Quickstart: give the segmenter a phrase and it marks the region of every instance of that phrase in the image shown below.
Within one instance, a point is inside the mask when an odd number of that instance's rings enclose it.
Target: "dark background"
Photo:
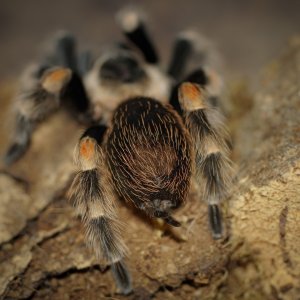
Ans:
[[[196,28],[211,39],[218,47],[224,58],[227,74],[231,77],[241,76],[250,79],[250,82],[255,82],[261,67],[280,54],[289,37],[299,32],[300,24],[300,1],[285,1],[259,0],[247,1],[221,0],[201,1],[197,0],[189,1],[178,0],[154,1],[80,0],[51,1],[31,0],[22,1],[16,0],[0,0],[0,35],[1,39],[0,54],[0,79],[15,76],[20,72],[25,64],[36,56],[41,44],[49,36],[59,29],[66,29],[72,31],[79,37],[81,45],[88,47],[99,48],[106,43],[120,38],[121,34],[115,23],[114,14],[117,10],[127,4],[137,5],[143,9],[148,16],[151,33],[155,36],[156,44],[166,62],[172,41],[177,31],[190,27]]]

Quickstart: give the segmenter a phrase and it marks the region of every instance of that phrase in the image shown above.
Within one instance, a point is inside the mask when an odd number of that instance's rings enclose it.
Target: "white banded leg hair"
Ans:
[[[59,108],[61,93],[71,79],[71,70],[66,68],[57,67],[41,70],[41,66],[33,70],[30,66],[31,70],[26,70],[26,74],[21,83],[20,91],[17,97],[15,108],[16,112],[15,131],[12,142],[3,159],[8,166],[20,158],[27,150],[29,146],[32,133],[39,122],[43,121],[46,117]]]
[[[105,155],[101,146],[102,141],[106,130],[106,126],[95,126],[88,129],[82,136],[75,150],[75,157],[76,163],[80,169],[74,179],[70,189],[70,198],[77,212],[81,217],[84,224],[87,242],[93,249],[98,258],[103,258],[111,265],[111,269],[118,288],[121,293],[126,294],[130,293],[132,289],[130,275],[124,262],[124,258],[126,255],[127,249],[121,235],[121,224],[118,218],[114,192],[112,186],[110,174],[105,162]]]
[[[212,231],[213,237],[217,239],[221,238],[223,229],[221,214],[219,207],[220,201],[227,197],[232,179],[232,163],[229,157],[229,151],[228,142],[229,138],[224,124],[222,115],[214,108],[210,104],[207,100],[209,95],[206,91],[197,84],[188,82],[181,84],[179,90],[179,98],[180,104],[184,112],[184,116],[186,124],[191,134],[194,143],[195,153],[196,178],[202,189],[203,194],[203,198],[207,201],[208,205],[209,220]]]
[[[120,10],[116,16],[117,21],[119,24],[124,34],[128,39],[131,42],[141,51],[144,57],[146,62],[150,64],[155,64],[159,63],[159,57],[152,40],[149,35],[146,27],[144,22],[142,14],[137,10],[132,7],[127,7],[127,8]]]

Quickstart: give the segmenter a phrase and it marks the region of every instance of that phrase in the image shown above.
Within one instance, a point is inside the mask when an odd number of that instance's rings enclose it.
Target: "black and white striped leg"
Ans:
[[[55,51],[56,63],[60,66],[71,69],[72,73],[71,79],[65,89],[63,90],[62,97],[63,102],[67,104],[70,108],[70,109],[75,111],[75,115],[88,113],[89,105],[89,100],[83,82],[80,71],[86,72],[90,62],[91,56],[89,52],[82,53],[80,57],[77,57],[76,42],[75,38],[72,34],[65,32],[61,32],[58,36],[55,43],[56,47]]]
[[[168,69],[168,74],[172,77],[177,81],[181,79],[183,75],[188,62],[188,60],[191,56],[193,52],[193,44],[191,40],[184,34],[180,34],[175,41],[174,44]]]
[[[181,116],[183,113],[178,98],[178,89],[181,83],[188,82],[196,83],[205,88],[209,92],[208,101],[215,107],[219,106],[219,99],[223,86],[223,82],[221,78],[212,67],[218,59],[218,55],[215,49],[209,41],[203,36],[193,31],[185,31],[180,33],[177,39],[176,39],[168,70],[168,73],[177,81],[173,88],[170,95],[170,103]],[[197,64],[197,67],[191,71],[188,75],[183,77],[189,60],[193,61],[193,65]]]
[[[69,68],[73,71],[77,71],[78,70],[77,59],[76,47],[77,47],[75,38],[71,33],[65,32],[61,32],[57,37],[55,43],[55,52],[56,64],[63,67],[68,68]]]
[[[127,294],[132,291],[130,274],[125,264],[124,259],[126,255],[127,249],[121,235],[122,227],[117,215],[114,192],[113,190],[109,171],[105,162],[105,155],[101,146],[102,140],[106,130],[105,126],[97,126],[88,129],[81,138],[76,149],[76,162],[80,169],[75,177],[70,190],[70,197],[78,214],[81,215],[86,231],[86,235],[88,243],[93,249],[98,258],[102,257],[109,263],[118,288],[122,294]]]
[[[143,54],[146,61],[151,64],[155,64],[159,63],[159,57],[152,41],[150,38],[141,16],[140,16],[138,12],[133,9],[127,9],[120,11],[117,15],[117,20],[120,25],[123,32],[126,37],[136,46],[141,50]]]
[[[62,91],[70,80],[71,76],[71,72],[69,69],[61,68],[53,68],[44,70],[42,75],[38,76],[34,72],[29,74],[31,77],[23,80],[23,84],[20,88],[21,91],[16,100],[16,112],[15,131],[12,142],[4,158],[4,161],[8,166],[18,160],[27,150],[30,144],[31,136],[38,123],[39,123],[45,119],[53,112],[59,108],[60,104],[61,93]]]
[[[223,82],[221,78],[213,69],[206,67],[201,68],[199,67],[187,75],[184,80],[174,86],[171,92],[170,98],[169,102],[182,117],[183,111],[179,102],[178,93],[179,88],[182,83],[187,82],[194,83],[199,85],[207,91],[207,101],[213,107],[221,109],[221,104],[219,100],[221,92],[223,88]]]
[[[81,76],[87,75],[85,74],[92,68],[93,60],[91,52],[86,50],[86,51],[81,52],[78,57],[78,71]]]
[[[15,130],[14,139],[12,143],[6,153],[4,159],[4,161],[6,165],[10,165],[14,162],[16,161],[24,155],[28,148],[30,144],[31,136],[34,126],[33,122],[24,116],[17,114],[16,119],[16,126]]]
[[[180,86],[183,82],[189,82],[198,84],[202,87],[206,87],[209,83],[209,79],[206,73],[203,68],[198,68],[192,72],[183,80],[175,85],[172,90],[171,93],[169,102],[173,107],[181,116],[183,115],[183,111],[179,102],[178,91],[178,90]]]
[[[77,72],[72,72],[72,75],[70,80],[66,87],[63,91],[61,97],[64,103],[65,104],[69,107],[71,111],[73,111],[75,116],[80,119],[80,118],[88,113],[90,107],[89,104],[89,99],[82,79],[80,75],[79,76]]]
[[[184,112],[184,116],[186,124],[190,132],[194,144],[195,154],[196,178],[201,186],[204,198],[208,204],[208,209],[209,221],[212,231],[213,236],[216,240],[222,237],[223,228],[219,206],[220,202],[227,197],[232,179],[232,163],[229,157],[229,149],[226,141],[229,139],[222,117],[218,111],[211,106],[207,100],[208,96],[207,92],[203,89],[199,85],[187,82],[182,84],[179,89],[179,98],[180,104]]]

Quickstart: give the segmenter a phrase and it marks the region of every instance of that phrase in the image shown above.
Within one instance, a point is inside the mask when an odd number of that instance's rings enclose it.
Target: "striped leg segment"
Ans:
[[[125,36],[136,46],[141,50],[143,54],[146,61],[151,64],[155,64],[159,62],[159,58],[156,50],[153,43],[150,38],[148,34],[147,30],[141,17],[138,12],[132,9],[124,9],[117,14],[117,20],[121,27]]]
[[[67,32],[61,32],[57,37],[55,43],[55,48],[56,64],[57,64],[63,67],[69,68],[73,71],[77,71],[78,66],[77,65],[76,41],[73,35]]]
[[[220,108],[221,104],[219,100],[221,92],[223,88],[223,82],[221,78],[213,69],[209,68],[197,68],[186,76],[184,80],[174,86],[171,92],[170,99],[170,103],[181,116],[183,115],[183,111],[179,102],[178,94],[178,90],[181,84],[185,82],[189,82],[197,84],[204,88],[208,93],[207,97],[207,101],[211,106],[215,107]]]
[[[61,97],[63,100],[65,104],[67,104],[71,111],[73,111],[75,116],[78,117],[78,114],[82,115],[87,113],[90,107],[89,104],[89,99],[82,79],[78,74],[77,72],[73,72],[70,80],[68,84],[65,89],[64,89]]]
[[[71,76],[71,70],[64,68],[52,68],[43,71],[41,78],[37,78],[35,72],[31,73],[28,73],[29,78],[24,78],[20,93],[17,97],[16,106],[16,125],[12,143],[7,152],[4,158],[5,163],[9,165],[16,161],[25,153],[29,146],[32,133],[39,122],[43,121],[46,118],[60,106],[61,93],[70,80]]]
[[[87,242],[93,249],[98,258],[102,257],[111,265],[111,269],[117,285],[119,289],[123,294],[127,294],[132,291],[130,275],[124,262],[124,258],[126,255],[127,249],[121,235],[121,224],[118,218],[116,204],[109,171],[106,164],[106,159],[101,144],[107,127],[101,126],[96,126],[88,129],[81,138],[76,149],[75,158],[80,170],[75,177],[70,190],[70,197],[78,214],[81,215],[86,231]]]
[[[93,58],[91,52],[86,50],[86,51],[81,52],[78,57],[78,71],[82,76],[86,75],[91,68],[92,68],[93,62]]]
[[[181,116],[183,112],[179,103],[178,94],[178,89],[182,82],[187,82],[196,83],[205,88],[209,93],[208,101],[215,107],[219,105],[219,101],[218,100],[223,87],[223,82],[220,76],[215,72],[216,66],[214,65],[219,65],[219,56],[215,48],[205,37],[193,31],[185,31],[180,33],[175,41],[171,58],[168,70],[168,72],[176,81],[176,82],[172,89],[170,96],[170,103]],[[184,75],[189,62],[189,61],[196,65],[197,67],[189,71],[188,75]]]
[[[31,135],[34,127],[34,123],[32,121],[25,117],[19,114],[17,114],[16,121],[16,126],[15,130],[14,139],[12,143],[6,153],[5,158],[4,156],[4,161],[6,165],[10,165],[14,162],[16,161],[24,155],[28,148],[30,144]]]
[[[193,44],[191,40],[184,34],[180,34],[174,42],[173,51],[171,55],[171,58],[168,69],[168,74],[172,77],[177,80],[181,79],[187,65],[188,60],[191,55],[192,55],[193,49]]]
[[[82,113],[86,113],[89,107],[89,102],[88,98],[87,93],[84,86],[80,71],[86,72],[91,58],[89,52],[82,53],[78,58],[76,46],[76,41],[73,35],[66,32],[62,32],[57,36],[55,43],[55,63],[58,65],[72,70],[72,75],[68,85],[63,91],[62,98],[65,103],[69,104],[71,110],[75,110],[75,114]]]
[[[205,72],[202,68],[198,68],[187,76],[184,80],[174,86],[171,92],[170,99],[170,103],[173,107],[181,116],[183,115],[183,111],[179,102],[178,94],[178,90],[180,86],[183,82],[187,82],[196,83],[200,85],[201,87],[205,87],[209,82],[209,78]]]
[[[179,98],[180,104],[184,112],[185,121],[193,140],[195,152],[196,178],[201,186],[204,198],[208,204],[208,210],[209,220],[213,235],[215,239],[221,238],[223,229],[219,205],[222,200],[227,197],[232,179],[232,163],[229,157],[229,150],[227,142],[228,136],[222,117],[219,112],[210,105],[208,98],[208,93],[198,85],[186,82],[181,85],[179,89]]]

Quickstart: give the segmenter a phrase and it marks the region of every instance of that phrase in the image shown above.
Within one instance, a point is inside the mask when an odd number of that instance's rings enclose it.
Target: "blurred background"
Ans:
[[[85,48],[97,49],[106,44],[121,38],[120,29],[115,25],[114,13],[128,3],[142,8],[148,17],[149,28],[155,40],[164,62],[167,63],[172,41],[179,30],[190,28],[195,28],[211,39],[218,48],[224,59],[227,78],[240,78],[247,79],[253,85],[256,81],[262,66],[280,54],[289,38],[299,32],[300,26],[300,1],[260,0],[244,1],[226,0],[222,1],[214,0],[209,1],[195,0],[186,1],[178,0],[151,1],[91,0],[75,0],[53,1],[28,0],[24,1],[14,0],[0,0],[0,34],[1,38],[0,57],[0,80],[17,76],[26,63],[34,59],[38,53],[42,43],[58,29],[67,29],[78,36],[80,44]]]

